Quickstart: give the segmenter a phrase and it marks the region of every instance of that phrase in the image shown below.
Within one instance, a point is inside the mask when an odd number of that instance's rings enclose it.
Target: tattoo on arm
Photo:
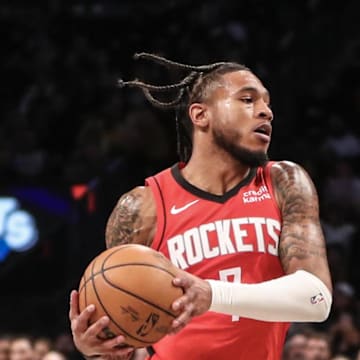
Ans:
[[[282,163],[282,168],[274,169],[274,173],[273,180],[278,199],[282,212],[283,221],[281,238],[279,248],[279,254],[285,273],[290,271],[298,266],[307,268],[307,270],[312,271],[316,274],[316,265],[327,264],[325,243],[319,219],[319,211],[317,194],[314,186],[312,182],[305,172],[299,167],[292,164]]]
[[[130,191],[122,196],[113,210],[108,220],[106,228],[106,244],[108,248],[119,245],[134,242],[134,240],[139,233],[141,228],[142,222],[140,215],[141,202],[140,195]]]

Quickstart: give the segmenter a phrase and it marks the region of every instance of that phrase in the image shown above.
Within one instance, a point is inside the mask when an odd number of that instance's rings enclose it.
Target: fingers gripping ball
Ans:
[[[172,285],[172,280],[175,276],[177,269],[171,262],[160,253],[143,245],[130,244],[114,247],[106,250],[93,259],[86,269],[81,279],[79,287],[79,306],[81,311],[90,304],[94,304],[96,309],[90,320],[91,324],[106,314],[110,319],[110,324],[98,336],[105,339],[121,335],[125,336],[126,344],[135,347],[144,347],[155,343],[165,336],[170,328],[172,321],[179,315],[171,310],[171,305],[174,300],[182,295],[182,290]]]

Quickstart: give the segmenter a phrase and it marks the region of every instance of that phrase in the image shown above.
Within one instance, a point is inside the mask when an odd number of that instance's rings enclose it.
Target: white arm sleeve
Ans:
[[[296,272],[276,279],[254,284],[246,284],[226,282],[214,280],[208,280],[212,290],[212,302],[209,310],[217,312],[245,317],[257,320],[268,321],[301,322],[321,322],[327,319],[330,311],[332,300],[332,296],[326,285],[316,276],[304,270],[300,270]]]

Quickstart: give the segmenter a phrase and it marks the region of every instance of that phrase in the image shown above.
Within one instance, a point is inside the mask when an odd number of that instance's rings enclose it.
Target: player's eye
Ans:
[[[252,97],[243,97],[242,99],[241,97],[241,101],[245,102],[243,103],[249,104],[253,102],[253,101]]]

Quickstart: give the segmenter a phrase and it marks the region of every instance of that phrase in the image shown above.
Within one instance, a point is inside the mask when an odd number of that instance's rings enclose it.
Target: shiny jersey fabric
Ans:
[[[271,161],[266,166],[252,169],[247,177],[239,184],[222,196],[210,194],[193,186],[182,177],[180,169],[185,164],[177,164],[146,180],[146,185],[150,186],[155,198],[157,210],[157,227],[152,247],[167,256],[176,266],[205,279],[212,279],[250,283],[257,283],[279,277],[284,275],[278,256],[279,235],[281,231],[281,216],[274,195],[270,177]],[[153,346],[155,353],[150,360],[217,360],[222,359],[253,360],[279,360],[289,323],[265,322],[212,312],[208,312],[193,319],[185,328],[175,335],[167,336]]]

